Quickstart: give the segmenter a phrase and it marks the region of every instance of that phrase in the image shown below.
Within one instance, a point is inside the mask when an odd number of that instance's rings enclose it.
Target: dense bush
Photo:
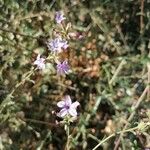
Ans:
[[[0,0],[0,149],[5,150],[31,149],[44,150],[66,149],[66,142],[70,149],[93,149],[97,145],[97,149],[119,149],[126,150],[131,149],[140,150],[150,146],[149,128],[150,124],[150,91],[149,87],[150,81],[150,17],[150,0],[140,0],[136,1],[130,0],[57,0]],[[62,119],[55,114],[59,111],[56,104],[66,95],[70,95],[73,101],[77,100],[80,104],[78,110],[78,118],[69,124],[71,137],[66,135]],[[65,75],[58,74],[57,70],[57,63],[55,59],[51,59],[51,54],[47,43],[56,37],[59,33],[69,41],[69,47],[61,53],[57,54],[58,60],[67,60],[70,67],[69,73]],[[46,66],[44,70],[36,69],[34,63],[39,53],[46,61]],[[55,15],[57,11],[63,11],[66,18],[62,24],[57,24],[55,20]]]

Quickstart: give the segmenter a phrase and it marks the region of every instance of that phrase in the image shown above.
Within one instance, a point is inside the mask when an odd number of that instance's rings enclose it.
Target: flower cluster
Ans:
[[[60,37],[57,38],[47,42],[48,49],[53,52],[57,53],[62,52],[63,49],[67,49],[68,47],[68,41],[65,40]]]
[[[55,55],[56,55],[61,52],[63,52],[63,50],[66,50],[69,46],[68,41],[60,36],[62,35],[60,34],[54,39],[48,40],[47,45],[48,48],[50,52],[53,52],[49,55],[54,55],[53,59],[56,63],[57,64],[56,68],[57,70],[57,74],[62,75],[68,73],[69,69],[69,66],[67,60],[63,61],[60,62],[60,61],[56,59]],[[45,69],[45,60],[44,58],[40,58],[40,56],[39,54],[34,62],[34,65],[37,65],[38,70],[39,69],[43,69],[41,70]],[[55,20],[57,24],[61,24],[64,19],[67,19],[63,16],[65,15],[60,11],[58,12],[56,12],[55,16]]]
[[[69,47],[69,45],[67,39],[74,38],[76,38],[77,33],[71,33],[67,32],[67,31],[69,27],[69,23],[66,27],[65,29],[63,26],[62,21],[66,19],[61,11],[57,12],[56,11],[55,18],[55,22],[59,25],[60,29],[64,32],[61,32],[53,39],[48,40],[46,43],[47,43],[47,47],[50,52],[48,57],[47,58],[47,59],[41,57],[40,54],[39,54],[34,62],[34,65],[36,65],[38,69],[42,69],[41,70],[45,69],[45,62],[46,60],[52,61],[50,60],[51,58],[53,63],[54,61],[56,64],[57,74],[61,75],[66,74],[68,73],[69,69],[68,61],[66,60],[59,60],[59,55],[57,54],[61,53]],[[62,109],[60,111],[58,114],[59,117],[64,118],[72,118],[77,117],[77,110],[76,110],[79,105],[79,101],[78,103],[77,101],[72,103],[72,101],[69,95],[66,95],[63,100],[57,103],[57,106]],[[61,34],[64,33],[66,34]]]

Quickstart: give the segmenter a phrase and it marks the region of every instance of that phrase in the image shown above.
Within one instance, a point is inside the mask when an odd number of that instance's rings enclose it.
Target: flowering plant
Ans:
[[[72,103],[72,101],[69,95],[65,96],[63,100],[58,102],[57,105],[60,109],[61,107],[60,113],[59,111],[58,116],[63,118],[64,117],[68,115],[73,117],[77,117],[77,110],[76,112],[77,106],[81,105],[78,103],[80,102],[76,102],[78,101]]]
[[[46,59],[41,57],[39,53],[34,63],[34,65],[36,65],[38,69],[44,70],[46,65],[46,60],[52,61],[55,62],[56,66],[57,74],[59,75],[63,75],[68,73],[70,68],[67,60],[60,60],[59,55],[57,54],[61,53],[69,47],[69,43],[68,43],[67,39],[70,39],[70,37],[75,37],[75,35],[73,34],[67,33],[68,27],[69,29],[69,24],[68,24],[65,29],[62,24],[62,21],[66,19],[61,11],[57,12],[56,11],[55,19],[56,23],[60,26],[63,31],[58,33],[55,38],[51,39],[50,39],[46,42],[48,50],[49,50],[49,55]],[[66,143],[67,150],[69,150],[70,132],[69,127],[70,129],[70,123],[74,121],[75,118],[76,120],[77,114],[77,107],[80,105],[78,101],[74,102],[73,103],[69,95],[66,95],[63,99],[63,100],[58,102],[57,105],[61,110],[57,113],[57,116],[62,118],[63,120],[64,127],[66,131],[67,137],[67,145]]]

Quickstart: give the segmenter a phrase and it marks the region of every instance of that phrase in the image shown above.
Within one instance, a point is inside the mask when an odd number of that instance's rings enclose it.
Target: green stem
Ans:
[[[69,150],[70,149],[69,145],[70,141],[70,133],[69,124],[67,124],[67,128],[66,133],[67,133],[67,137],[66,150]]]
[[[25,81],[29,79],[32,74],[33,74],[36,69],[37,71],[37,68],[34,69],[33,67],[29,72],[27,72],[24,78],[22,79],[24,80],[22,80],[18,83],[15,85],[14,89],[12,89],[12,90],[7,96],[3,102],[1,103],[0,108],[0,114],[2,112],[4,108],[8,105],[8,102],[10,102],[10,98],[12,98],[14,93],[18,88],[19,87],[23,84],[25,83]]]
[[[118,133],[114,133],[102,140],[99,144],[95,146],[92,150],[96,150],[97,148],[108,140],[113,137],[117,134],[123,134],[121,133],[131,132],[139,128],[138,127],[137,125],[136,127],[125,130],[117,132]]]

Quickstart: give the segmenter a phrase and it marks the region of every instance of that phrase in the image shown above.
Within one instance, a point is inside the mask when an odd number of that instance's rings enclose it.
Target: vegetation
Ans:
[[[64,150],[81,150],[143,150],[150,147],[150,87],[150,4],[149,0],[80,0],[0,0],[0,150]],[[70,95],[72,102],[78,101],[81,105],[71,110],[78,112],[77,118],[64,118],[57,115],[60,110],[57,106],[59,101],[66,95]],[[68,46],[65,51],[63,46],[63,52],[56,54],[51,52],[48,43],[59,35],[68,41]],[[58,70],[57,60],[68,62],[70,70]],[[63,12],[65,19],[60,23],[55,20],[55,16],[58,11]],[[38,62],[35,62],[39,53],[46,67],[37,68]],[[71,107],[73,103],[68,106]]]

